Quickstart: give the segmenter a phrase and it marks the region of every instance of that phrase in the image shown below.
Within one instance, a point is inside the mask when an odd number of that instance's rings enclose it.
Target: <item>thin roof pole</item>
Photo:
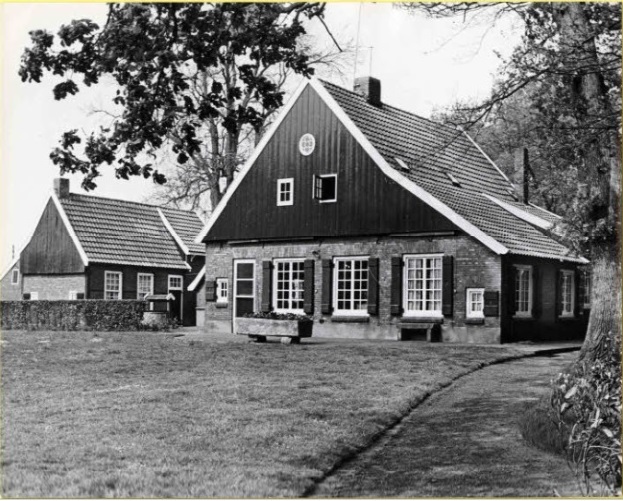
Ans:
[[[362,12],[362,7],[363,5],[360,1],[359,8],[356,39],[355,54],[354,68],[353,79],[353,85],[356,78],[357,72],[358,55],[359,49],[359,40],[361,20]]]

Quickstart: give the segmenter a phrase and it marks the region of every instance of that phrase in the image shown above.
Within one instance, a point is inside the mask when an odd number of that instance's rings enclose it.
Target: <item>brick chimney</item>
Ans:
[[[359,77],[355,79],[354,87],[354,91],[366,98],[367,102],[375,106],[379,107],[382,105],[381,96],[381,81],[375,78],[369,76],[367,77]]]
[[[60,199],[68,198],[70,193],[70,183],[69,179],[61,178],[56,178],[53,182],[53,188],[56,196]]]
[[[530,169],[529,165],[528,150],[524,147],[520,147],[515,150],[514,159],[514,169],[512,179],[512,181],[516,191],[520,194],[520,200],[527,205],[529,201],[529,173]]]

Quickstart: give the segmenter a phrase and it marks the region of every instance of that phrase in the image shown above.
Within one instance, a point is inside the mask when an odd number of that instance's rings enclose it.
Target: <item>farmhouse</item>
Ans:
[[[53,190],[30,240],[2,277],[0,283],[3,300],[114,299],[141,299],[147,294],[171,293],[175,298],[172,304],[173,315],[185,325],[195,325],[195,294],[186,290],[204,264],[204,248],[192,242],[203,225],[198,216],[190,212],[125,201],[70,193],[69,179],[55,179]]]
[[[559,217],[528,202],[466,132],[438,124],[388,105],[381,101],[381,84],[376,78],[357,78],[354,92],[315,79],[303,82],[224,196],[195,241],[206,243],[206,292],[205,327],[208,331],[232,331],[234,317],[261,311],[291,312],[313,316],[313,336],[402,339],[425,336],[445,342],[496,343],[523,340],[544,340],[583,336],[585,326],[577,267],[587,261],[557,242],[549,232]]]

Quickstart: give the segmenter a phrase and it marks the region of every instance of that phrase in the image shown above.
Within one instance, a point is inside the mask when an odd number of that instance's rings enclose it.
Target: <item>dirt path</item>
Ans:
[[[547,391],[549,380],[576,357],[573,352],[549,358],[529,358],[488,367],[462,378],[418,407],[396,428],[371,448],[339,468],[320,483],[310,495],[321,497],[376,497],[525,496],[554,496],[554,488],[562,496],[580,495],[573,476],[563,459],[532,448],[523,441],[517,425],[518,417],[527,402],[534,401]]]

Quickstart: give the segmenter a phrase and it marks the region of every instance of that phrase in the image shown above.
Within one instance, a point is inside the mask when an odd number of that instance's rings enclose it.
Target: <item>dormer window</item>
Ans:
[[[510,188],[507,188],[506,190],[511,197],[516,201],[519,201],[519,198],[517,194],[514,189]]]
[[[279,179],[277,182],[277,206],[288,206],[293,205],[293,178],[289,178],[285,179]]]
[[[408,172],[410,171],[410,169],[408,165],[400,158],[399,157],[395,157],[395,159],[397,163],[403,171]]]
[[[326,175],[318,175],[314,176],[313,186],[314,190],[313,194],[313,198],[320,201],[321,203],[336,202],[337,198],[337,174],[330,174]]]
[[[313,135],[309,133],[305,133],[300,139],[299,142],[299,150],[301,154],[305,156],[309,156],[313,152],[315,148],[315,139]]]
[[[445,174],[454,186],[458,187],[462,187],[462,186],[459,180],[452,174],[448,172],[445,173]]]

